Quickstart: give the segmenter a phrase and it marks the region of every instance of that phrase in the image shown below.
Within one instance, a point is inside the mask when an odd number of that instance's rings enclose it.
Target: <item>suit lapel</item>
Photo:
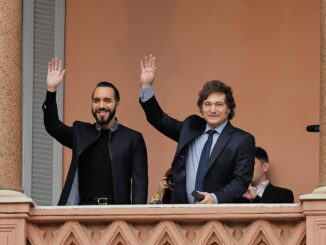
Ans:
[[[207,172],[219,156],[224,147],[229,141],[232,138],[233,126],[228,122],[218,139],[213,149],[209,159],[208,165],[206,170],[206,174]]]
[[[82,127],[78,133],[79,137],[80,136],[77,141],[78,149],[79,149],[77,153],[77,157],[91,145],[98,139],[99,139],[101,133],[101,129],[100,128],[96,128],[96,124],[94,124],[86,128]]]
[[[183,130],[182,131],[180,137],[180,140],[177,148],[176,155],[177,156],[186,145],[193,140],[201,135],[204,131],[206,126],[206,122],[203,118],[199,117],[195,117],[194,119],[190,121],[189,125]],[[184,135],[182,132],[185,132]]]
[[[263,202],[265,203],[269,202],[272,196],[271,194],[272,194],[273,186],[270,181],[269,183],[266,187],[263,193],[262,198]]]

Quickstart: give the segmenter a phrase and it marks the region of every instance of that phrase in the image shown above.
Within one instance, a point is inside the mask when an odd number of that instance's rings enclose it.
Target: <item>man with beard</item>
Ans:
[[[98,83],[92,94],[92,101],[91,105],[92,113],[96,121],[95,124],[77,121],[70,127],[61,122],[58,117],[56,101],[55,99],[57,86],[62,82],[65,71],[62,67],[62,61],[55,58],[48,63],[47,86],[47,92],[46,99],[43,105],[44,118],[44,122],[47,132],[62,144],[72,149],[72,159],[67,177],[58,205],[93,205],[102,204],[106,205],[111,204],[143,204],[147,202],[148,180],[147,155],[145,143],[141,134],[120,124],[115,116],[117,106],[119,105],[120,97],[118,90],[114,85],[108,82],[102,82]],[[130,197],[132,192],[132,200]]]

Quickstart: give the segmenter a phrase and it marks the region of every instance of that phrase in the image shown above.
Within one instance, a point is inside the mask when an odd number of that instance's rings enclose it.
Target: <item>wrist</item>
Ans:
[[[50,92],[56,92],[56,87],[48,86],[47,85],[47,90]]]
[[[142,88],[147,88],[152,86],[152,83],[143,83],[141,84]]]

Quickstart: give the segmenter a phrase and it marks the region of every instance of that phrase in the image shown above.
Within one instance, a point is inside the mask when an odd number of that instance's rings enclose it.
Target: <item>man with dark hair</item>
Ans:
[[[92,104],[91,102],[92,113],[96,121],[95,124],[77,121],[74,122],[72,127],[67,126],[60,121],[58,117],[56,101],[56,88],[62,82],[65,70],[61,70],[62,66],[62,61],[55,58],[48,63],[47,86],[47,92],[46,99],[43,105],[45,127],[48,133],[61,143],[66,146],[72,149],[72,159],[67,178],[58,205],[78,205],[139,204],[143,204],[147,202],[148,181],[147,156],[146,148],[144,140],[141,134],[120,124],[115,116],[117,106],[119,105],[120,97],[118,90],[114,85],[108,82],[102,82],[98,83],[92,94]]]
[[[256,147],[255,152],[255,158],[254,175],[251,184],[248,189],[246,193],[239,200],[239,202],[246,203],[250,202],[253,203],[293,203],[294,201],[293,193],[291,190],[284,188],[275,186],[271,184],[268,177],[268,173],[270,166],[267,153],[264,149],[260,147]]]
[[[221,82],[216,80],[207,82],[199,93],[199,97],[198,104],[202,117],[195,115],[190,116],[183,121],[179,121],[170,117],[163,112],[155,98],[152,85],[155,77],[156,68],[155,61],[155,57],[150,55],[149,58],[145,57],[140,63],[141,69],[141,75],[140,79],[142,88],[140,101],[146,115],[148,121],[158,130],[165,135],[178,143],[177,148],[172,165],[172,173],[174,180],[174,184],[170,200],[171,203],[196,203],[200,204],[215,203],[230,203],[235,201],[245,193],[249,185],[253,174],[255,141],[252,135],[240,129],[233,127],[229,121],[233,118],[234,114],[235,104],[232,93],[232,89]],[[200,194],[199,198],[194,199],[191,192],[195,191]]]
[[[268,156],[266,151],[263,148],[259,147],[255,147],[255,159],[258,159],[261,163],[268,162],[269,162]]]

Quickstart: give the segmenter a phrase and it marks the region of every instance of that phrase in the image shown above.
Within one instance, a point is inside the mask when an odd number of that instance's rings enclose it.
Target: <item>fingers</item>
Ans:
[[[166,181],[167,180],[163,180],[159,183],[162,183],[160,184],[166,188],[169,186]]]
[[[59,69],[57,69],[58,67],[58,59],[59,58],[55,57],[54,65],[54,69],[57,70]]]
[[[198,193],[204,196],[204,199],[202,201],[198,202],[195,203],[197,204],[214,204],[215,202],[214,198],[213,197],[210,193],[204,192],[202,192],[198,191]]]
[[[154,56],[152,59],[152,66],[156,71],[155,61],[156,63],[156,58]]]
[[[51,71],[54,71],[55,69],[55,61],[53,57],[51,60]]]
[[[48,63],[48,73],[52,71],[52,64],[50,60]]]
[[[62,60],[59,60],[58,72],[59,71],[60,73],[62,66]]]
[[[48,63],[48,72],[51,72],[55,70],[55,60],[53,57]]]
[[[150,68],[156,70],[156,59],[153,55],[149,55],[149,57],[145,56],[143,60],[140,61],[140,63],[141,69]]]
[[[165,184],[163,184],[164,189],[168,189],[169,187],[169,185]]]
[[[166,182],[165,180],[161,180],[163,181],[159,182],[159,191],[163,193],[165,190],[169,188],[169,186]]]
[[[153,57],[152,55],[149,55],[148,66],[151,67],[152,67],[152,63]]]
[[[150,68],[154,71],[156,71],[157,67],[156,69],[156,58],[154,56],[150,55],[149,60],[149,65],[148,63],[149,68]]]
[[[250,199],[250,193],[248,191],[241,196],[248,199]]]
[[[148,63],[148,67],[153,69],[154,67],[155,69],[155,59],[156,59],[153,55],[149,55]]]
[[[142,71],[144,68],[144,64],[142,60],[140,60],[140,67]]]
[[[59,71],[59,72],[63,73],[64,71],[61,72],[62,66],[62,60],[58,60],[58,58],[56,57],[54,58],[52,58],[48,63],[48,72]]]

